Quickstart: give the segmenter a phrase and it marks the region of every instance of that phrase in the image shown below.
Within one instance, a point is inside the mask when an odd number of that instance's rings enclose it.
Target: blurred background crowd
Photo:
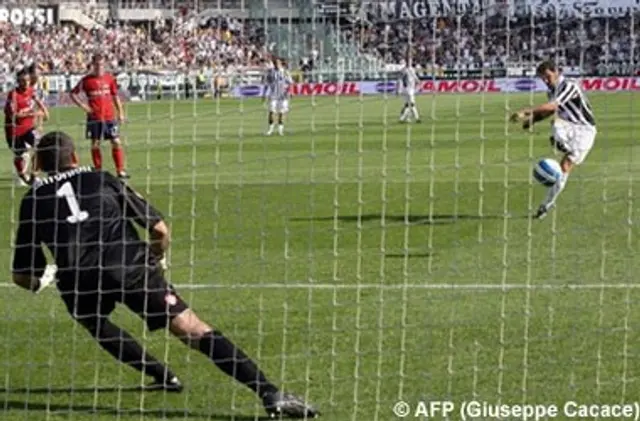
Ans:
[[[112,69],[167,69],[184,71],[207,67],[254,66],[275,54],[293,66],[306,68],[340,69],[380,68],[388,64],[401,62],[409,49],[413,52],[414,62],[424,67],[465,68],[492,68],[519,65],[529,66],[542,58],[554,57],[566,66],[579,66],[590,71],[604,64],[631,69],[637,60],[640,14],[583,19],[558,17],[553,14],[512,16],[501,7],[479,13],[408,19],[376,13],[367,2],[354,1],[337,14],[315,3],[311,7],[305,6],[305,0],[274,0],[272,7],[266,0],[123,0],[106,3],[100,1],[64,2],[64,11],[76,8],[77,19],[62,20],[54,25],[35,24],[18,26],[0,22],[0,73],[12,72],[18,67],[35,61],[44,72],[62,72],[73,73],[86,71],[90,53],[98,49],[106,54]],[[3,1],[5,7],[30,7],[34,5],[30,0]],[[121,18],[122,10],[137,10],[136,19]]]

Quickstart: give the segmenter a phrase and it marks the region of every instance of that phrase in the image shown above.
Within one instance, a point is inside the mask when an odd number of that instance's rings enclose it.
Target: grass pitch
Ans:
[[[170,277],[193,308],[253,356],[275,382],[316,402],[328,421],[391,421],[394,401],[451,400],[457,404],[472,399],[505,403],[563,404],[566,400],[608,404],[635,400],[640,393],[637,352],[640,320],[635,197],[640,170],[636,151],[640,132],[640,97],[631,94],[591,95],[600,131],[592,154],[570,179],[555,211],[543,222],[529,220],[546,191],[531,181],[531,166],[539,157],[550,156],[548,123],[541,123],[532,134],[506,124],[505,105],[519,108],[543,97],[510,95],[422,96],[418,101],[425,122],[406,126],[396,122],[402,100],[382,97],[294,98],[286,137],[264,137],[265,110],[259,101],[209,100],[129,104],[129,123],[124,126],[131,183],[165,214],[173,230]],[[143,380],[138,373],[113,361],[68,317],[54,288],[37,297],[6,286],[0,311],[1,419],[82,421],[182,419],[187,420],[247,420],[264,414],[258,400],[199,355],[162,333],[148,335],[141,321],[122,308],[113,316],[177,372],[188,388],[182,395],[132,392]],[[3,199],[1,269],[9,281],[12,237],[21,188],[13,187],[9,151],[0,163]],[[82,141],[83,117],[77,109],[58,109],[46,128],[61,128],[77,136],[84,164],[90,162],[88,142]],[[113,168],[108,145],[104,146],[105,168]]]

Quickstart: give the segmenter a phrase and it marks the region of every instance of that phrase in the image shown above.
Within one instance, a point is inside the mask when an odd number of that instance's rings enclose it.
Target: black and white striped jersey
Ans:
[[[549,90],[548,93],[549,100],[556,103],[558,107],[557,112],[558,117],[564,120],[576,124],[583,125],[596,126],[595,119],[590,103],[585,94],[580,87],[578,82],[567,79],[561,76],[555,88]]]
[[[293,82],[289,73],[284,69],[271,68],[266,73],[264,79],[269,98],[277,100],[283,100],[288,98],[289,94],[289,87]]]

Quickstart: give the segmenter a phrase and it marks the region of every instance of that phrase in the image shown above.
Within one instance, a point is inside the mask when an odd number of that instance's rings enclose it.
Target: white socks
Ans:
[[[563,190],[566,184],[568,179],[568,173],[563,173],[562,175],[554,185],[550,187],[547,193],[547,196],[543,204],[547,210],[553,207],[558,197]]]
[[[418,111],[416,106],[414,105],[412,106],[405,106],[401,112],[400,121],[406,121],[411,115],[416,120],[420,119]]]
[[[278,134],[280,135],[284,135],[284,125],[282,124],[278,124]],[[275,125],[276,124],[270,124],[269,128],[267,132],[267,135],[272,135],[274,131]]]

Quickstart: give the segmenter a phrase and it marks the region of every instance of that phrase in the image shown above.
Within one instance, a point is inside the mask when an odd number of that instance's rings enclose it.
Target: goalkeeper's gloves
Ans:
[[[57,266],[54,264],[48,264],[45,268],[43,275],[39,278],[37,287],[34,291],[34,293],[38,294],[50,285],[56,282]]]

